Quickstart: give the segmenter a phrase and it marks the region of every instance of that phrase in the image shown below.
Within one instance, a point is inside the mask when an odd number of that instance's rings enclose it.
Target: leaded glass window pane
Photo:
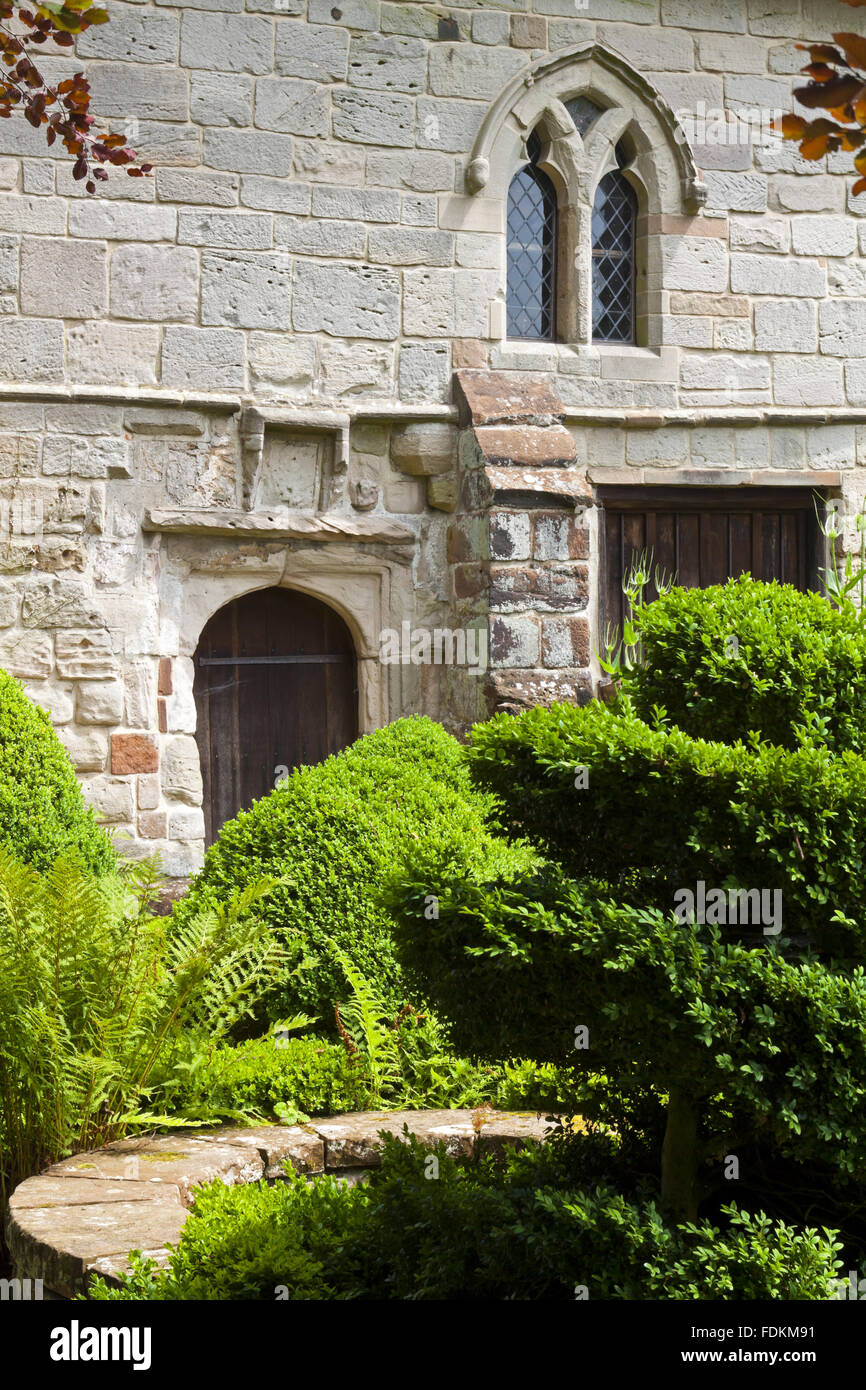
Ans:
[[[529,164],[516,174],[510,186],[508,200],[507,291],[507,329],[509,337],[538,340],[552,339],[554,334],[556,215],[556,195],[552,184],[543,172]]]
[[[600,114],[603,109],[586,96],[578,96],[564,104],[579,133],[583,137]]]
[[[636,199],[631,186],[617,169],[602,177],[597,189],[592,216],[592,274],[593,340],[607,342],[634,342],[635,223],[636,219]]]

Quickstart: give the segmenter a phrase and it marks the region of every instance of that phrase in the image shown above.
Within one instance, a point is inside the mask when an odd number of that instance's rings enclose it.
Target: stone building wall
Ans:
[[[200,862],[203,829],[191,661],[205,621],[230,598],[277,583],[323,598],[347,619],[358,649],[361,729],[418,709],[459,728],[491,708],[558,694],[586,699],[598,678],[598,483],[820,485],[843,499],[849,534],[866,486],[866,196],[852,199],[850,154],[806,164],[793,147],[740,121],[721,141],[714,116],[790,110],[792,77],[804,61],[795,44],[859,22],[833,0],[521,0],[455,5],[353,0],[202,0],[184,5],[111,2],[111,20],[44,62],[57,79],[87,65],[95,110],[156,166],[149,180],[115,171],[93,199],[71,178],[71,163],[17,116],[0,124],[0,660],[50,712],[96,807],[138,853],[159,848],[173,876]],[[611,104],[634,135],[640,208],[639,347],[592,346],[587,325],[587,250],[580,240],[589,180],[561,102],[587,89]],[[567,342],[519,345],[505,340],[505,196],[530,128],[541,123],[576,243],[567,281]],[[468,627],[490,633],[489,671],[380,661],[380,633],[409,628]]]

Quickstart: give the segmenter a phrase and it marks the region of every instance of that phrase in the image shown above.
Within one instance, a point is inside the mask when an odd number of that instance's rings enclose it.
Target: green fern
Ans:
[[[369,1106],[379,1108],[384,1102],[386,1090],[398,1087],[402,1079],[401,1062],[397,1034],[388,1019],[386,1006],[371,984],[341,948],[332,945],[332,952],[351,990],[351,995],[346,1003],[339,1006],[339,1017],[355,1045],[361,1053],[369,1081]]]
[[[75,857],[59,857],[44,874],[20,862],[0,844],[0,1201],[19,1180],[70,1152],[95,1147],[133,1127],[203,1123],[211,1116],[179,1113],[172,1101],[281,971],[285,955],[272,934],[250,909],[272,886],[270,879],[256,882],[220,908],[187,920],[179,931],[149,911],[157,884],[154,866],[145,862],[96,879]]]

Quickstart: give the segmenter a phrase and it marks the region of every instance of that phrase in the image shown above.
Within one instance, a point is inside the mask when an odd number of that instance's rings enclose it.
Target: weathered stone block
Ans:
[[[352,39],[348,67],[348,79],[351,85],[381,91],[392,91],[416,94],[424,90],[427,65],[428,45],[418,38],[376,35]]]
[[[492,558],[503,560],[525,560],[529,558],[531,545],[531,520],[528,512],[491,511],[489,515],[489,553]]]
[[[271,71],[273,65],[274,37],[274,23],[266,18],[220,14],[210,12],[198,13],[188,11],[183,14],[181,33],[180,60],[183,67],[226,72],[265,74]]]
[[[134,808],[134,796],[132,784],[128,781],[106,776],[100,776],[89,779],[84,785],[83,789],[86,803],[93,808],[99,820],[110,823],[128,822],[133,818]]]
[[[79,724],[118,725],[123,721],[123,682],[119,679],[111,679],[106,681],[80,681],[76,687],[76,719]],[[128,816],[123,816],[118,819],[128,819]]]
[[[311,186],[279,179],[256,175],[244,175],[241,181],[241,202],[246,206],[292,214],[309,214],[311,205]]]
[[[198,750],[194,737],[186,735],[179,735],[169,740],[163,753],[161,778],[163,793],[195,807],[200,804],[202,792],[201,774]],[[141,769],[149,771],[154,769]]]
[[[170,325],[164,331],[162,355],[162,381],[164,385],[184,389],[194,389],[207,391],[244,389],[245,383],[245,343],[243,334],[229,329],[207,328],[189,328]]]
[[[255,125],[262,129],[310,137],[327,136],[330,132],[330,103],[328,90],[313,82],[284,78],[260,79],[256,86],[255,109]],[[251,172],[266,172],[262,167]]]
[[[345,395],[355,397],[364,392],[374,395],[394,395],[394,347],[369,344],[345,344],[322,341],[319,346],[319,367],[323,393],[339,397]]]
[[[204,325],[226,325],[237,328],[287,328],[290,323],[291,285],[291,269],[288,256],[279,254],[260,254],[235,251],[226,253],[207,252],[202,255],[201,321]]]
[[[108,759],[108,735],[100,730],[84,734],[68,727],[64,727],[57,730],[59,736],[77,773],[101,771],[106,767]]]
[[[3,633],[0,637],[0,666],[11,675],[23,679],[41,679],[50,675],[52,667],[51,638],[42,632],[25,632],[23,633]]]
[[[168,831],[168,818],[166,812],[154,809],[140,811],[138,818],[138,834],[145,839],[163,839],[167,837]],[[143,781],[152,779],[140,779]]]
[[[113,775],[151,774],[159,771],[159,751],[154,738],[149,735],[137,733],[116,733],[111,736],[111,771]]]
[[[401,471],[414,475],[428,475],[448,472],[454,468],[456,459],[456,432],[452,425],[430,422],[420,422],[392,431],[390,451],[392,461]]]
[[[682,236],[660,236],[659,241],[660,266],[663,284],[666,289],[700,291],[722,291],[727,288],[728,268],[727,247],[718,238]]]
[[[191,320],[196,317],[198,308],[198,258],[195,251],[186,248],[139,246],[119,246],[113,253],[110,280],[111,313],[118,318],[147,319],[154,321]]]
[[[296,254],[318,256],[331,259],[339,256],[363,257],[367,239],[366,227],[358,222],[343,222],[290,217],[277,215],[274,220],[274,243]]]
[[[399,282],[397,273],[389,269],[331,263],[327,264],[299,261],[295,269],[293,315],[293,326],[299,332],[323,332],[339,337],[360,337],[378,339],[394,339],[399,331]]]
[[[385,190],[353,188],[323,185],[312,189],[312,212],[315,217],[371,222],[394,223],[400,219],[400,193]]]
[[[707,172],[704,180],[707,186],[707,210],[761,212],[767,207],[767,180],[765,175],[759,173],[721,172]]]
[[[353,90],[346,90],[333,93],[333,133],[336,138],[355,143],[404,147],[414,144],[414,126],[415,110],[413,101],[410,97]]]
[[[156,383],[156,366],[159,348],[159,329],[155,326],[134,326],[103,321],[74,324],[66,332],[68,372],[76,382],[112,385],[127,383],[137,385],[152,385]]]
[[[71,236],[136,241],[173,241],[176,234],[177,213],[174,209],[157,205],[128,204],[94,200],[71,204],[69,211],[69,232]]]
[[[395,227],[380,228],[375,226],[369,233],[368,253],[370,261],[396,265],[447,266],[454,262],[454,236],[445,231]]]
[[[541,655],[542,665],[548,668],[564,668],[585,667],[589,665],[591,649],[589,624],[585,617],[569,617],[543,618],[541,625]]]
[[[169,834],[172,839],[185,840],[196,840],[204,838],[205,833],[204,814],[199,808],[172,811],[169,818]]]
[[[819,306],[820,351],[827,355],[853,358],[866,356],[866,300],[838,299],[827,301]]]
[[[131,5],[117,3],[112,6],[111,24],[91,27],[78,38],[76,48],[79,57],[113,59],[131,63],[159,63],[170,64],[176,62],[178,38],[178,19],[176,15]]]
[[[822,298],[826,293],[826,270],[816,261],[764,255],[732,254],[731,259],[731,288],[734,293]]]
[[[829,175],[812,174],[808,177],[781,175],[772,181],[773,196],[781,209],[792,212],[819,212],[826,211],[841,212],[845,205],[845,185],[843,180]]]
[[[190,114],[193,121],[206,126],[227,127],[245,127],[251,124],[253,80],[250,76],[240,74],[226,75],[219,73],[194,72],[191,77],[189,100]]]
[[[229,207],[237,204],[240,180],[237,174],[217,172],[159,168],[156,172],[157,191],[163,201],[210,205],[220,207]]]
[[[98,318],[107,311],[106,247],[98,242],[77,242],[25,237],[22,241],[21,256],[21,307],[23,313],[50,318]]]
[[[246,212],[201,211],[194,209],[181,209],[178,215],[178,239],[180,243],[230,249],[249,250],[268,250],[272,244],[272,219],[269,214]]]
[[[92,65],[89,75],[91,87],[91,109],[97,116],[148,119],[185,122],[189,116],[188,80],[186,73],[171,67],[144,67],[128,62],[105,62]]]
[[[431,48],[429,58],[429,72],[430,90],[434,96],[471,98],[475,100],[492,100],[507,81],[528,64],[528,56],[523,52],[507,49],[486,50],[465,45],[445,43]]]
[[[248,344],[249,366],[251,382],[267,394],[304,394],[309,391],[314,377],[316,361],[315,341],[277,333],[254,332],[249,335]]]
[[[773,392],[775,402],[780,405],[807,406],[841,405],[844,400],[841,363],[833,361],[822,361],[807,357],[778,354],[773,358]]]
[[[805,300],[768,300],[756,301],[754,313],[755,333],[755,347],[762,351],[813,352],[817,351],[818,341],[815,304]]]
[[[370,151],[367,157],[367,176],[370,183],[388,188],[406,188],[418,192],[430,193],[454,188],[454,163],[447,155],[426,151]]]
[[[309,19],[311,23],[340,24],[350,29],[367,30],[374,30],[378,28],[379,18],[379,7],[378,0],[341,0],[339,7],[334,6],[330,0],[309,0]]]
[[[498,616],[492,620],[490,649],[491,665],[497,667],[531,668],[538,664],[540,652],[540,638],[538,620],[530,616]]]
[[[349,35],[345,28],[309,24],[277,25],[275,63],[277,72],[284,76],[311,79],[317,82],[341,81],[346,79],[348,65]]]
[[[855,225],[844,217],[816,216],[802,216],[791,219],[792,247],[795,254],[818,256],[849,256],[856,251],[857,234]]]
[[[87,587],[81,580],[65,577],[35,578],[23,591],[21,613],[22,627],[39,629],[96,627],[100,622],[101,616],[88,591]]]
[[[447,393],[450,382],[449,352],[447,343],[406,343],[400,348],[399,363],[399,394],[403,400],[442,401]]]
[[[55,640],[55,651],[58,675],[72,679],[90,678],[94,679],[111,678],[115,675],[116,665],[109,634],[106,630],[94,629],[90,631],[58,631]]]
[[[42,472],[51,476],[73,476],[83,478],[128,477],[130,473],[128,458],[128,444],[124,438],[51,435],[44,440],[42,459]]]

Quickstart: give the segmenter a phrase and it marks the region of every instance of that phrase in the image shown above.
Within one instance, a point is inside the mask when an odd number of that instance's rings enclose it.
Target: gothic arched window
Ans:
[[[637,199],[631,186],[619,168],[606,174],[598,183],[592,213],[592,304],[593,340],[597,342],[633,343],[635,339],[635,246]],[[625,161],[619,148],[617,152],[620,165]]]
[[[507,329],[509,337],[523,339],[552,340],[555,332],[556,194],[552,182],[536,163],[540,153],[540,142],[534,131],[527,143],[529,162],[514,177],[509,187],[507,225]]]

